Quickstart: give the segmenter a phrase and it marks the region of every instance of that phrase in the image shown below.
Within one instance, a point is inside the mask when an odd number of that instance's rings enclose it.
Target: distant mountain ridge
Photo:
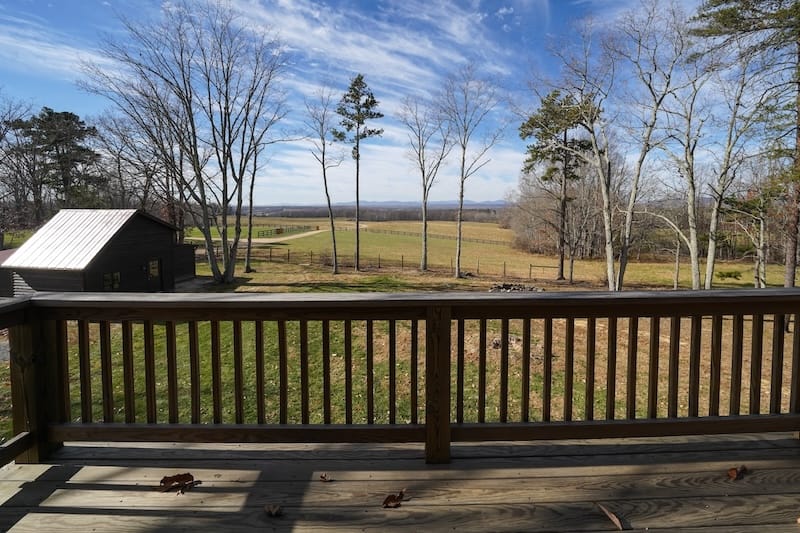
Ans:
[[[393,201],[364,201],[360,202],[360,208],[408,209],[420,207],[420,201]],[[477,201],[464,200],[464,209],[495,209],[507,207],[507,202],[503,200]],[[312,208],[327,207],[323,204],[275,204],[271,205],[256,205],[254,209],[259,210],[274,208]],[[429,209],[458,209],[458,201],[429,201],[428,204]],[[342,202],[340,203],[334,203],[332,207],[355,207],[355,202]]]

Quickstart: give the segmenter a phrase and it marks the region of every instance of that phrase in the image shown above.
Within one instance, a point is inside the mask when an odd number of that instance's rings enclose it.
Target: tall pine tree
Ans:
[[[367,126],[367,121],[383,118],[383,114],[376,110],[379,104],[371,90],[367,85],[362,74],[358,74],[352,79],[348,90],[342,97],[335,112],[342,117],[340,123],[342,130],[335,129],[331,132],[337,141],[353,144],[352,156],[355,161],[355,187],[356,209],[355,250],[355,270],[359,270],[360,242],[359,234],[360,228],[360,149],[361,141],[370,137],[382,135],[384,129],[371,128]]]

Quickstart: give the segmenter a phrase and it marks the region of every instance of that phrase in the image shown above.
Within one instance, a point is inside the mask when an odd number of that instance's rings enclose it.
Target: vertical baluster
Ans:
[[[257,320],[254,325],[255,341],[256,402],[257,416],[257,424],[266,424],[265,397],[265,374],[264,331],[263,321]]]
[[[244,389],[243,370],[242,325],[241,320],[233,320],[233,359],[234,381],[234,396],[235,424],[244,424]]]
[[[709,398],[709,416],[718,416],[719,412],[721,381],[721,360],[722,328],[722,315],[717,314],[713,316],[712,321],[711,354],[711,370]]]
[[[90,342],[89,325],[87,321],[83,320],[78,320],[78,338],[79,360],[81,403],[81,423],[92,423],[92,398],[91,375],[90,348]]]
[[[702,324],[702,316],[691,316],[689,373],[689,383],[688,416],[695,417],[699,416],[700,383],[701,346]]]
[[[504,317],[501,321],[501,350],[500,373],[500,402],[499,409],[500,421],[504,423],[508,421],[508,383],[509,361],[509,319]]]
[[[479,349],[478,404],[478,423],[485,423],[486,395],[487,351],[487,324],[486,319],[481,318],[479,322]]]
[[[133,423],[136,421],[136,405],[135,382],[135,374],[133,356],[133,342],[132,325],[130,321],[123,321],[121,325],[122,329],[122,347],[123,369],[123,380],[125,415],[125,423]]]
[[[574,318],[570,317],[566,319],[565,330],[565,355],[564,362],[565,366],[564,375],[564,405],[563,418],[566,422],[572,420],[574,382]]]
[[[201,414],[200,377],[200,370],[198,325],[196,321],[190,321],[188,324],[189,350],[190,378],[191,412],[191,420],[194,425],[200,423]]]
[[[553,338],[553,325],[552,318],[547,317],[544,322],[543,355],[543,374],[542,397],[542,420],[548,423],[551,419],[552,383]]]
[[[366,380],[367,412],[367,420],[368,424],[374,424],[374,377],[373,373],[374,353],[374,325],[372,320],[366,320]]]
[[[168,417],[169,423],[178,423],[178,390],[177,367],[176,327],[175,322],[166,321],[166,349],[167,365],[168,405]]]
[[[144,323],[144,345],[145,379],[146,417],[147,423],[157,423],[157,404],[156,387],[155,364],[154,327],[152,320],[146,320]]]
[[[585,419],[590,421],[594,419],[595,378],[596,352],[596,317],[587,317],[586,336],[586,379],[585,402]]]
[[[288,420],[288,355],[287,340],[286,323],[283,319],[277,322],[278,334],[279,371],[279,424],[287,424]]]
[[[791,377],[790,394],[790,405],[789,412],[795,414],[800,413],[800,333],[797,326],[800,325],[800,314],[795,314],[793,320],[794,325],[793,329]]]
[[[418,367],[419,357],[418,349],[419,345],[418,336],[418,320],[411,320],[411,327],[410,368],[410,403],[411,415],[410,424],[418,424],[419,393],[418,391],[419,385],[418,381],[419,377]]]
[[[761,377],[762,373],[763,343],[763,315],[759,314],[752,317],[752,329],[750,390],[750,397],[749,414],[760,414]]]
[[[660,317],[655,316],[650,318],[649,346],[648,393],[648,418],[657,418],[658,414],[658,392],[659,370],[660,325]]]
[[[396,420],[396,343],[396,320],[392,319],[388,321],[389,335],[389,367],[388,371],[389,377],[389,424],[394,424]]]
[[[616,374],[617,352],[617,343],[618,321],[616,317],[608,317],[607,355],[607,378],[606,401],[606,420],[612,420],[615,418],[616,398]]]
[[[680,354],[680,340],[681,318],[677,316],[672,316],[670,320],[669,370],[668,373],[668,417],[675,419],[678,415],[679,366]]]
[[[522,320],[522,362],[521,385],[521,422],[527,422],[530,420],[530,376],[531,354],[531,321],[529,317]]]
[[[57,422],[67,422],[71,421],[71,400],[69,384],[69,357],[68,348],[67,325],[66,320],[56,320],[56,345],[58,366],[57,370],[58,374],[58,385],[59,389],[55,395],[58,400],[59,410],[57,414],[58,418]]]
[[[211,328],[211,354],[212,388],[212,417],[213,423],[218,424],[222,422],[221,358],[220,333],[220,325],[218,321],[212,320],[210,324]]]
[[[108,321],[101,321],[99,324],[101,360],[101,378],[102,384],[103,422],[110,423],[114,421],[114,408],[113,395],[112,372],[111,343],[110,325]]]
[[[772,354],[770,400],[770,414],[777,414],[781,413],[784,352],[785,330],[785,323],[786,315],[782,314],[775,314],[773,321]]]
[[[731,357],[731,378],[730,401],[729,410],[731,415],[740,415],[743,356],[743,343],[744,317],[741,315],[735,315],[733,319],[732,344]]]
[[[456,393],[456,420],[459,424],[464,422],[464,389],[465,339],[465,324],[464,319],[457,319],[457,338],[456,342],[457,358]]]
[[[301,320],[299,323],[300,347],[300,373],[301,381],[300,385],[301,389],[301,424],[309,424],[310,420],[309,393],[309,371],[308,324],[306,320]]]
[[[325,424],[331,424],[331,371],[330,366],[331,362],[330,337],[330,324],[329,320],[322,320],[322,352],[323,374],[323,420]]]
[[[626,383],[626,419],[631,420],[636,419],[636,404],[638,363],[638,317],[628,317],[628,335],[627,358]]]
[[[352,391],[353,387],[352,374],[352,324],[351,320],[344,320],[344,353],[345,363],[345,419],[347,424],[352,424]]]

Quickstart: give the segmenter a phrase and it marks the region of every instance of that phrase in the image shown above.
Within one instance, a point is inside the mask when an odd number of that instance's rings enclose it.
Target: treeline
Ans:
[[[421,220],[422,212],[421,208],[397,207],[362,207],[360,209],[360,219],[366,221],[415,220]],[[258,216],[268,216],[294,218],[323,218],[328,217],[328,209],[324,206],[288,206],[284,207],[255,208],[254,213]],[[500,221],[503,209],[489,208],[476,208],[466,207],[463,211],[463,221],[492,223]],[[455,208],[442,208],[428,207],[427,214],[428,220],[443,221],[455,221],[459,211]],[[332,206],[334,217],[338,219],[355,219],[355,206]]]

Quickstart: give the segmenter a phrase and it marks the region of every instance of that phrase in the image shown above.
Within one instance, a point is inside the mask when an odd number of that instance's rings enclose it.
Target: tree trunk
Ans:
[[[706,270],[704,284],[704,288],[708,290],[712,289],[718,243],[720,219],[720,212],[722,205],[722,195],[718,194],[714,201],[710,218],[709,229],[709,238],[706,262]]]
[[[614,258],[613,237],[613,225],[611,191],[611,175],[610,161],[606,161],[597,166],[600,173],[600,183],[603,202],[603,216],[605,245],[606,273],[609,291],[617,291],[619,289],[616,283]]]
[[[681,242],[679,237],[677,241],[675,253],[674,272],[673,286],[673,290],[677,290],[679,286],[680,266],[680,258]]]
[[[689,189],[687,195],[687,214],[689,230],[689,250],[692,281],[692,290],[698,290],[701,288],[701,281],[699,259],[699,246],[697,228],[697,220],[696,191],[693,179],[688,179]]]
[[[428,265],[427,261],[428,249],[428,231],[427,208],[427,194],[423,191],[423,199],[421,208],[422,220],[422,234],[420,270],[424,272],[427,271]]]
[[[253,221],[253,211],[255,172],[251,176],[249,191],[248,195],[249,199],[248,228],[247,235],[245,265],[245,272],[249,273],[253,271],[251,263],[252,245]]]
[[[356,199],[355,220],[356,225],[355,232],[355,248],[354,267],[355,271],[360,271],[360,202],[359,187],[360,169],[359,132],[357,129],[355,140],[355,151],[356,155],[355,159],[356,165],[356,184],[355,195]]]
[[[327,173],[324,150],[324,138],[323,141],[323,156],[322,167],[324,187],[328,211],[330,225],[332,244],[332,274],[339,274],[338,263],[337,247],[336,240],[334,216],[328,186],[327,177]]]
[[[788,211],[786,233],[785,264],[784,287],[794,287],[797,267],[798,235],[798,226],[800,222],[800,187],[797,186],[800,179],[800,40],[794,44],[796,48],[795,85],[795,139],[793,167],[789,182],[790,190],[788,196]]]
[[[464,189],[465,183],[463,179],[460,181],[459,196],[459,204],[457,216],[457,242],[456,251],[455,270],[454,274],[455,278],[461,278],[461,262],[462,240],[463,203],[464,201]]]

